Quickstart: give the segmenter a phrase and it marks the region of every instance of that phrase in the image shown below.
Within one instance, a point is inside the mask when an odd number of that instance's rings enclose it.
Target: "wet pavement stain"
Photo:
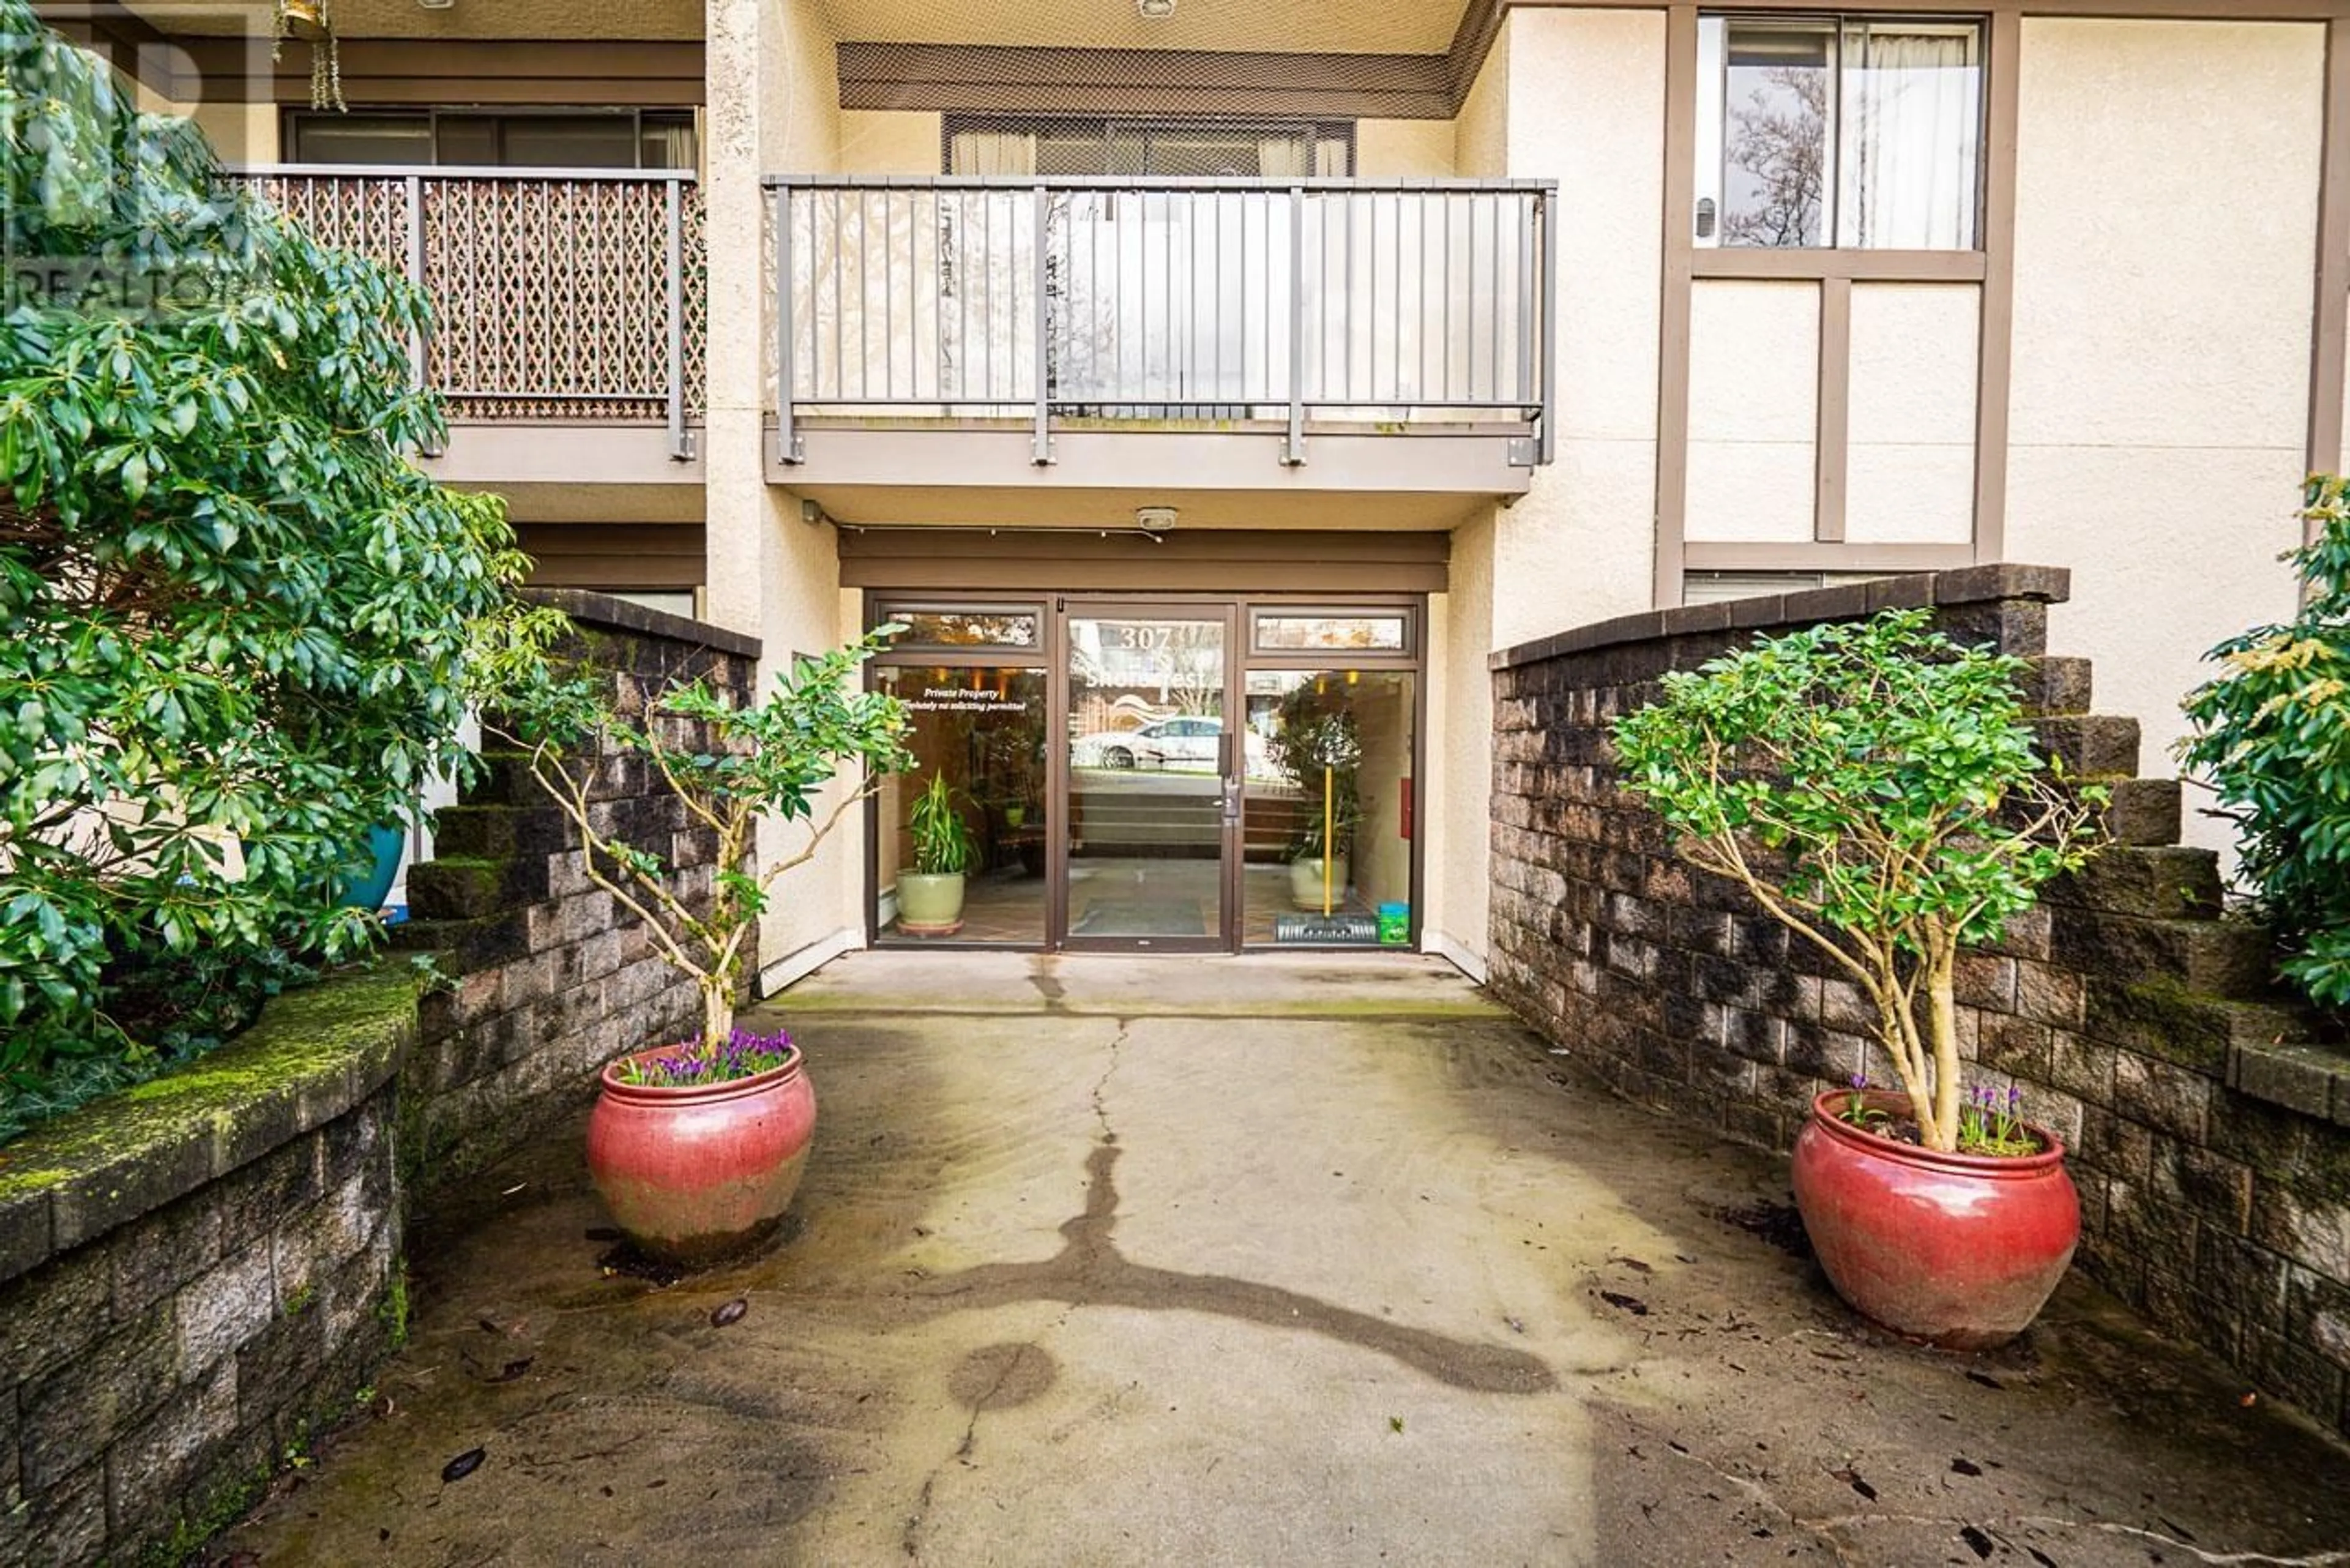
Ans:
[[[1031,1402],[1051,1389],[1057,1378],[1057,1368],[1049,1353],[1032,1342],[989,1345],[967,1355],[948,1379],[948,1391],[957,1401],[976,1412],[1012,1408]]]
[[[1065,1012],[1066,986],[1056,973],[1055,960],[1049,954],[1034,959],[1027,981],[1043,1000],[1048,1012]]]
[[[1087,1157],[1088,1189],[1085,1210],[1058,1227],[1066,1245],[1054,1258],[1036,1263],[982,1265],[927,1281],[909,1293],[910,1303],[946,1311],[974,1311],[1031,1302],[1209,1314],[1268,1327],[1299,1329],[1395,1360],[1449,1386],[1483,1393],[1535,1394],[1555,1389],[1558,1380],[1545,1362],[1523,1350],[1456,1339],[1346,1308],[1284,1288],[1222,1276],[1178,1272],[1133,1262],[1120,1254],[1112,1238],[1118,1199],[1113,1173],[1122,1149],[1107,1134]]]

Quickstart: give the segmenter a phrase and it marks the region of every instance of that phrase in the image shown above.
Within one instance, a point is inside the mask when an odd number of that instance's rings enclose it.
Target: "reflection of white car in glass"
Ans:
[[[1148,722],[1133,730],[1100,732],[1078,737],[1072,743],[1072,759],[1076,766],[1118,769],[1145,767],[1212,773],[1219,766],[1222,722],[1214,717],[1177,716]],[[1263,739],[1253,732],[1243,732],[1247,771],[1253,777],[1263,774],[1267,762]]]

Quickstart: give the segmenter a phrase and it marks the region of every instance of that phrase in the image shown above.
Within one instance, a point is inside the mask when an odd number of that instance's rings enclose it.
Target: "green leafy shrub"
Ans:
[[[408,342],[427,318],[419,293],[358,257],[328,250],[223,177],[192,127],[136,113],[130,86],[43,27],[23,0],[0,0],[0,133],[5,143],[5,223],[12,296],[0,328],[0,1130],[25,1111],[103,1087],[216,1039],[289,975],[286,956],[347,955],[367,938],[366,919],[331,908],[333,889],[362,865],[369,826],[410,817],[423,778],[454,761],[469,620],[495,607],[522,566],[496,501],[436,488],[403,455],[441,433],[438,404],[411,387]]]
[[[2282,945],[2282,971],[2322,1006],[2350,1010],[2350,481],[2321,475],[2309,483],[2306,515],[2318,525],[2310,544],[2289,556],[2305,589],[2301,613],[2292,622],[2259,628],[2220,644],[2209,655],[2228,670],[2190,694],[2183,706],[2193,728],[2179,750],[2184,763],[2204,773],[2238,832],[2240,873]]]
[[[1659,701],[1617,721],[1612,732],[1626,786],[1658,810],[1690,863],[1742,884],[1766,912],[1831,958],[1876,1008],[1876,1034],[1893,1062],[1928,1147],[1956,1149],[1963,1118],[1953,992],[1954,964],[1962,945],[1994,940],[2050,878],[2084,864],[2094,846],[2093,818],[2106,794],[2094,786],[2070,790],[2036,750],[2017,691],[2022,660],[1958,645],[1930,629],[1929,611],[1903,610],[1771,638],[1693,670],[1667,675]]]

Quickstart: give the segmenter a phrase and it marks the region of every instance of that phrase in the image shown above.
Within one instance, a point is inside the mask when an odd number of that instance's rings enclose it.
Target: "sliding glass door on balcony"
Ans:
[[[1388,184],[1336,180],[949,177],[925,182],[794,176],[775,181],[782,374],[788,412],[894,410],[910,416],[1059,416],[1537,421],[1548,400],[1548,188],[1528,182]]]

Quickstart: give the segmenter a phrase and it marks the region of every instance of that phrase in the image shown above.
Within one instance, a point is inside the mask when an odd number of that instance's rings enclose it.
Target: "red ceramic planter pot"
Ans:
[[[642,1251],[672,1262],[696,1266],[743,1251],[763,1239],[778,1225],[800,1181],[815,1125],[816,1101],[795,1046],[785,1064],[750,1077],[712,1085],[671,1088],[621,1083],[616,1063],[602,1072],[602,1093],[588,1125],[588,1160],[592,1180],[618,1225]]]
[[[1838,1293],[1863,1314],[1901,1334],[1952,1348],[1984,1348],[2006,1342],[2028,1325],[2060,1282],[2073,1256],[2080,1228],[2077,1194],[2064,1167],[2062,1143],[2042,1127],[2029,1128],[2043,1144],[2043,1153],[2019,1159],[1935,1152],[1874,1134],[1838,1118],[1851,1092],[1834,1091],[1819,1096],[1794,1147],[1793,1176],[1797,1204],[1817,1257]],[[1864,1094],[1866,1104],[1907,1118],[1910,1106],[1905,1096],[1875,1091]]]

